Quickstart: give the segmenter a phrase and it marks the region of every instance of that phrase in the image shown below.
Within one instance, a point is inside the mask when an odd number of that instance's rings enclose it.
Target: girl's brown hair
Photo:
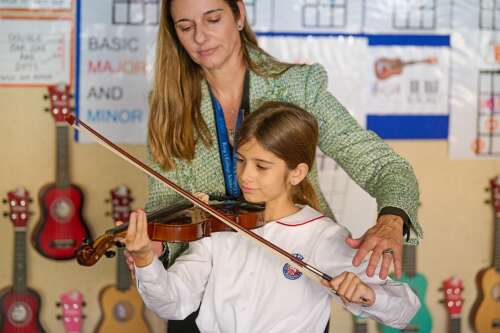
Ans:
[[[157,41],[153,88],[150,95],[150,112],[148,128],[148,140],[153,160],[166,170],[172,170],[175,166],[174,158],[190,161],[194,158],[196,145],[199,140],[208,146],[212,144],[212,136],[201,114],[201,82],[203,78],[201,68],[190,57],[181,44],[177,37],[173,20],[171,16],[171,5],[174,0],[164,0],[162,4],[158,36]],[[268,77],[278,75],[287,70],[291,65],[282,63],[274,59],[260,48],[257,43],[257,37],[246,20],[240,35],[242,43],[242,54],[247,67],[252,71],[259,75]],[[230,8],[235,20],[239,19],[240,15],[238,4],[242,0],[224,0]],[[268,61],[261,63],[254,62],[250,57],[250,49],[254,49],[265,55]]]
[[[289,170],[295,169],[301,163],[305,163],[311,171],[314,165],[316,148],[318,137],[318,127],[317,122],[314,116],[296,105],[284,102],[266,102],[259,109],[247,116],[238,132],[238,138],[237,145],[241,146],[253,138],[267,150],[284,160]],[[317,196],[307,177],[300,184],[293,186],[291,195],[293,203],[308,205],[319,210],[319,205]]]

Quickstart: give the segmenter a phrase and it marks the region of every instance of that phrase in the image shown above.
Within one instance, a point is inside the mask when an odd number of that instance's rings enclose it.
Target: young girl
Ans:
[[[135,262],[138,289],[146,305],[161,317],[167,319],[182,319],[197,309],[201,305],[196,322],[201,332],[323,332],[329,318],[331,297],[339,298],[348,310],[357,315],[368,316],[384,324],[403,329],[414,316],[420,305],[416,296],[406,284],[388,280],[380,280],[377,274],[369,278],[365,272],[367,263],[358,267],[351,266],[355,251],[344,243],[350,232],[317,211],[317,198],[306,176],[313,166],[318,136],[317,124],[313,115],[291,104],[274,102],[265,104],[246,118],[238,134],[237,147],[237,176],[245,201],[266,203],[263,213],[265,225],[253,231],[283,249],[334,278],[323,286],[309,279],[300,272],[290,267],[288,263],[235,232],[220,232],[191,243],[188,250],[166,271],[154,254],[147,233],[146,214],[142,210],[132,214],[125,242]],[[337,290],[337,295],[332,295],[329,289]]]

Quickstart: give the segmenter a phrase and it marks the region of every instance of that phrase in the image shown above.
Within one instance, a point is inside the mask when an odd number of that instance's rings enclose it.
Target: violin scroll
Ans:
[[[77,251],[76,258],[79,264],[83,266],[92,266],[104,255],[107,257],[112,256],[110,248],[115,245],[116,239],[116,234],[106,233],[105,234],[96,239],[94,242],[88,241],[84,242]]]

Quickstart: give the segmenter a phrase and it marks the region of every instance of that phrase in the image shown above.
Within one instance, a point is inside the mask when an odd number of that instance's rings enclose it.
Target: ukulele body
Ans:
[[[23,293],[15,292],[10,286],[0,292],[0,333],[16,333],[20,332],[27,333],[45,333],[39,321],[39,315],[41,302],[40,297],[37,292],[29,288]]]
[[[480,288],[482,297],[474,319],[474,325],[478,333],[500,333],[500,273],[493,267],[483,270],[480,274]]]

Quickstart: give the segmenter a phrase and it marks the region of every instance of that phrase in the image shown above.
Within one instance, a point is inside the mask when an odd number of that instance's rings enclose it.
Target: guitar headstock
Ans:
[[[71,101],[72,97],[70,91],[70,86],[66,84],[60,84],[56,85],[52,85],[48,86],[48,96],[46,96],[50,101],[50,108],[45,111],[50,111],[56,123],[61,123],[66,124],[65,116],[72,112]]]
[[[444,293],[444,298],[443,302],[446,306],[448,313],[451,317],[459,317],[461,314],[463,303],[462,293],[464,289],[462,280],[455,277],[451,277],[442,282],[442,289]]]
[[[499,217],[500,215],[500,177],[496,176],[490,180],[491,200],[491,202],[495,211],[496,216]]]
[[[81,332],[82,328],[82,322],[85,317],[82,312],[82,307],[86,305],[83,299],[83,295],[78,290],[74,290],[66,293],[61,294],[59,298],[59,302],[55,304],[62,308],[62,314],[57,316],[58,319],[62,320],[66,333],[72,333]]]
[[[29,193],[24,187],[20,187],[16,189],[8,192],[7,197],[4,201],[4,203],[8,203],[9,207],[9,212],[4,214],[4,215],[9,217],[15,227],[25,228],[28,222],[28,218],[30,214],[29,207],[30,200]]]
[[[131,208],[131,204],[133,199],[130,193],[130,189],[125,185],[120,185],[110,191],[111,195],[112,211],[111,215],[114,221],[128,222],[130,216]]]

